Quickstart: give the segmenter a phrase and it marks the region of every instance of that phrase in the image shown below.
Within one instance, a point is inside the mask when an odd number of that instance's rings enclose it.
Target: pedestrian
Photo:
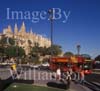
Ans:
[[[85,74],[84,75],[84,70],[81,70],[80,73],[80,78],[81,76],[80,83],[83,84],[84,84]]]
[[[70,85],[72,78],[71,79],[72,73],[72,69],[70,67],[66,73],[66,78],[67,84],[67,88],[70,88]]]
[[[14,62],[11,66],[11,70],[10,71],[13,79],[15,79],[17,76],[17,68],[15,63]]]
[[[57,80],[61,80],[61,71],[60,66],[56,71],[56,78]]]

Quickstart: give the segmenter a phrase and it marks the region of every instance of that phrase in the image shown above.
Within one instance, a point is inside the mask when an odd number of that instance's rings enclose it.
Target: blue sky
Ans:
[[[17,19],[11,20],[13,19],[7,20],[6,15],[7,17],[7,13],[6,9],[9,8],[12,10],[31,11],[29,12],[36,11],[48,10],[51,8],[59,8],[63,11],[69,12],[67,11],[70,11],[71,12],[66,23],[62,23],[62,19],[54,21],[53,26],[54,24],[53,39],[54,43],[57,44],[61,45],[64,52],[69,51],[74,52],[72,53],[77,53],[76,49],[76,45],[79,44],[81,45],[81,54],[87,53],[94,57],[100,54],[100,41],[99,43],[100,35],[100,0],[0,0],[0,32],[2,32],[3,28],[5,28],[9,25],[11,25],[13,30],[13,28],[15,23],[17,23],[19,28],[20,28],[22,22],[24,21],[28,32],[31,27],[33,30],[33,32],[41,34],[50,38],[50,22],[47,20],[41,20],[37,23],[32,23],[31,21],[27,20],[15,20]]]

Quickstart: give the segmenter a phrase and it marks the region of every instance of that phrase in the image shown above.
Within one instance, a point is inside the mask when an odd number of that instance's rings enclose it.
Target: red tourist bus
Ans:
[[[56,71],[59,66],[61,69],[61,71],[65,71],[64,72],[68,70],[68,66],[70,66],[70,58],[64,57],[52,57],[50,60],[50,68],[52,71]]]
[[[78,72],[80,70],[84,70],[84,73],[87,74],[91,74],[92,72],[92,60],[88,60],[85,58],[81,56],[73,56],[72,58],[71,56],[72,63],[72,67],[73,71]]]
[[[50,60],[50,67],[49,67],[52,71],[56,71],[59,66],[61,69],[61,71],[65,72],[71,67],[74,72],[78,72],[80,70],[84,70],[85,75],[86,74],[88,74],[92,73],[91,66],[91,60],[87,60],[83,57],[79,56],[74,56],[70,57],[52,57]]]

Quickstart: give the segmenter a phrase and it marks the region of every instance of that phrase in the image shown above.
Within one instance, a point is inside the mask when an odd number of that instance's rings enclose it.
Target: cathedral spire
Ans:
[[[23,27],[25,27],[24,21],[22,24]]]
[[[24,23],[23,21],[21,28],[19,32],[22,33],[26,33],[26,28]]]
[[[30,35],[31,33],[33,36],[33,32],[31,27],[30,31]]]
[[[14,34],[17,34],[18,32],[18,28],[16,23],[14,29]]]
[[[8,31],[9,33],[13,33],[10,25],[8,25]]]

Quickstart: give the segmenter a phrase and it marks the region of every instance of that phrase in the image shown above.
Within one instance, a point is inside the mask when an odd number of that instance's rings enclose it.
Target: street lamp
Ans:
[[[53,9],[51,9],[47,12],[49,13],[49,17],[51,25],[51,47],[53,44]]]
[[[77,54],[79,57],[80,53],[80,49],[81,47],[78,43],[77,48]]]
[[[51,38],[50,36],[51,40],[51,57],[53,55],[52,50],[53,52],[52,48],[53,42],[53,9],[49,9],[48,14],[49,14],[49,18],[51,27]]]

